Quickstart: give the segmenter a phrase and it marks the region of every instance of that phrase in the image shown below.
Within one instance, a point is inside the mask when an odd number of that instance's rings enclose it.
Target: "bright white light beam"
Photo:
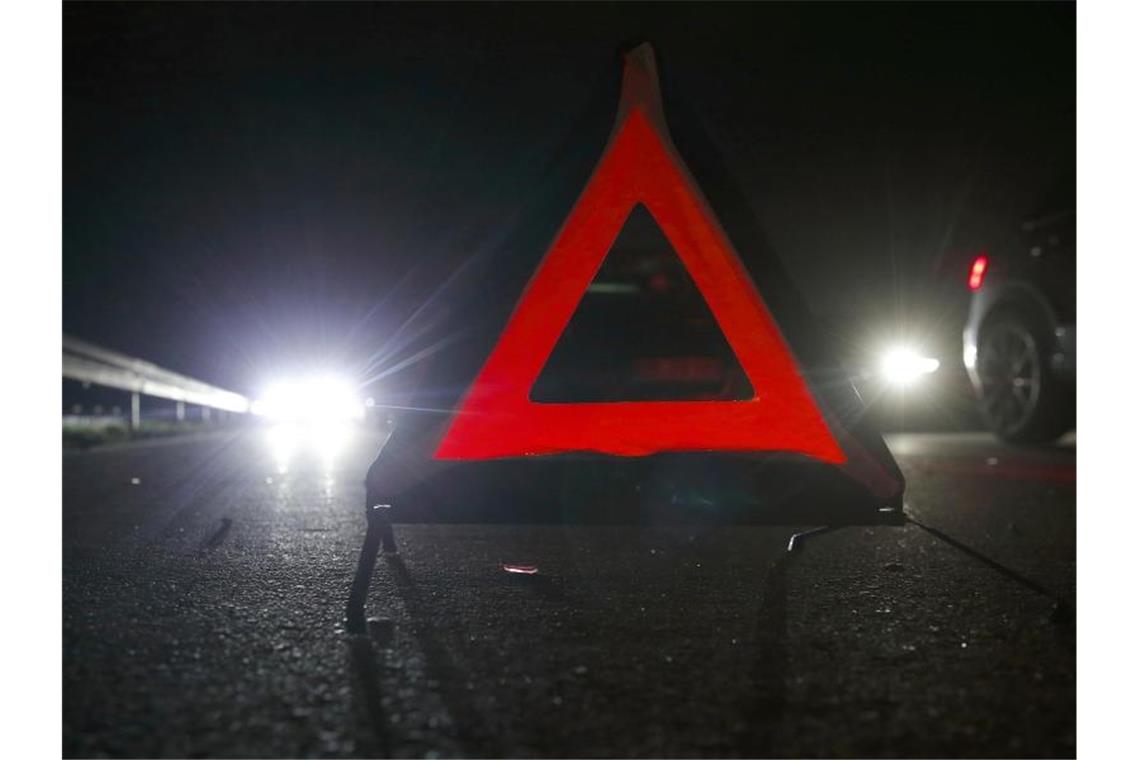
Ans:
[[[279,422],[297,422],[317,424],[358,420],[364,417],[365,409],[351,382],[331,375],[324,375],[311,378],[278,383],[270,387],[268,391],[254,403],[252,410],[254,414]]]
[[[936,358],[923,356],[911,348],[901,347],[893,347],[883,355],[880,365],[880,370],[883,377],[890,383],[897,386],[909,386],[923,376],[930,374],[938,370],[941,362]]]

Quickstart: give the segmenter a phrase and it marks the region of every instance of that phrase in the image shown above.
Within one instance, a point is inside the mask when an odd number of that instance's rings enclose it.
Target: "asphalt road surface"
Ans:
[[[796,555],[783,553],[793,527],[684,528],[400,526],[398,556],[380,557],[372,583],[369,636],[351,636],[344,631],[344,604],[363,534],[363,472],[383,441],[379,434],[359,432],[335,458],[301,447],[287,461],[262,430],[244,430],[110,447],[64,456],[64,630],[63,749],[66,756],[1056,756],[1075,755],[1076,675],[1074,619],[1054,599],[1075,603],[1075,441],[1032,451],[1009,448],[984,435],[901,435],[888,438],[908,479],[907,505],[915,519],[989,559],[989,564],[920,527],[851,527],[813,538]],[[502,562],[538,563],[536,577],[505,574]]]

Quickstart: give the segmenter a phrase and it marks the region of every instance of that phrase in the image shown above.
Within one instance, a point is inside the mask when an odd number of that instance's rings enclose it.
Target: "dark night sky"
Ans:
[[[823,313],[899,314],[927,301],[940,259],[996,240],[1075,159],[1075,5],[1067,4],[623,5],[132,4],[66,4],[64,11],[64,330],[239,391],[253,393],[276,372],[319,362],[358,371],[457,263],[526,206],[550,158],[604,76],[619,77],[615,53],[623,42],[647,38],[732,167],[771,243],[814,308]]]

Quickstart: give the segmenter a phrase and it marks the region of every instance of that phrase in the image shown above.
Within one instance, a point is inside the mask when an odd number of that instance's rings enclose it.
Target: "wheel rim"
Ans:
[[[999,433],[1010,434],[1018,432],[1028,424],[1037,406],[1041,389],[1041,366],[1035,339],[1029,331],[1017,324],[1003,323],[988,332],[979,351],[978,372],[981,383],[982,412],[991,426]]]

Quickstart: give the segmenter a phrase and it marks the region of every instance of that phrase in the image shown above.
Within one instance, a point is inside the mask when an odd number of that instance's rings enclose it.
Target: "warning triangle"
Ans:
[[[678,107],[676,134],[693,163],[686,165],[665,124],[652,48],[644,44],[626,54],[618,112],[607,139],[600,111],[577,127],[559,160],[564,169],[542,183],[551,201],[520,217],[475,274],[461,278],[465,289],[445,298],[449,320],[427,338],[423,354],[437,357],[367,475],[367,500],[391,522],[659,522],[701,520],[777,523],[898,521],[906,482],[845,371],[836,362],[781,263],[765,244],[746,200],[695,116]],[[595,307],[631,285],[622,259],[662,253],[671,263],[664,270],[685,282],[704,331],[690,348],[677,325],[646,330],[621,310],[598,317]],[[623,386],[618,371],[599,387],[561,381],[589,375],[614,356],[654,380],[704,366],[689,359],[713,357],[740,382],[716,392]],[[646,316],[667,321],[689,307],[645,297]],[[599,337],[629,351],[592,356]],[[580,150],[606,141],[600,158]],[[509,317],[502,308],[518,299]],[[546,248],[536,269],[533,255]],[[737,252],[748,252],[748,270]]]
[[[800,374],[796,361],[714,214],[672,144],[661,113],[655,66],[648,45],[628,55],[617,124],[598,166],[525,291],[493,351],[461,403],[434,456],[443,460],[475,460],[581,451],[634,457],[669,451],[785,451],[840,465],[847,459]],[[607,403],[537,403],[530,398],[531,389],[634,206],[642,203],[652,214],[704,297],[751,384],[755,395],[742,401],[660,401]]]
[[[754,396],[751,385],[704,299],[684,265],[646,207],[638,203],[631,212],[530,392],[532,402],[632,401],[717,399],[724,400],[745,400]]]

